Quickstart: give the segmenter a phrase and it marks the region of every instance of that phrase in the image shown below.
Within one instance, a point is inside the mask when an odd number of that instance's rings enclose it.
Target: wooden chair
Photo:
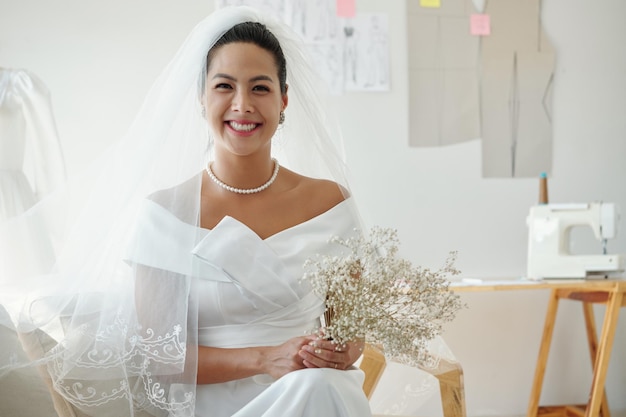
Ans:
[[[452,362],[444,359],[440,359],[437,369],[420,368],[436,377],[439,382],[441,399],[443,412],[444,417],[466,417],[466,412],[464,392],[463,373],[461,365],[457,362]],[[363,389],[367,397],[370,398],[379,381],[386,366],[386,361],[382,352],[378,349],[370,345],[366,344],[361,362],[360,367],[365,373],[365,378]]]
[[[25,352],[31,360],[37,360],[43,358],[45,352],[52,348],[57,343],[49,335],[40,330],[36,330],[28,333],[18,333],[19,339]],[[84,415],[78,411],[53,388],[52,380],[44,365],[38,365],[37,370],[41,379],[47,387],[51,398],[54,409],[59,417],[83,417]]]

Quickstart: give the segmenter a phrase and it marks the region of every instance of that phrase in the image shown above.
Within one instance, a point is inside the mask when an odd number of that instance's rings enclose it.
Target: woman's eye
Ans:
[[[229,84],[225,83],[218,83],[220,84],[216,84],[215,88],[218,89],[229,89],[232,87]]]
[[[269,87],[263,85],[260,85],[256,86],[252,89],[255,91],[269,92],[270,91]]]

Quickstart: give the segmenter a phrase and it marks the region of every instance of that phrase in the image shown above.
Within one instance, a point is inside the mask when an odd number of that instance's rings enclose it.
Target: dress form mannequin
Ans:
[[[0,67],[0,223],[23,213],[65,179],[65,171],[47,88],[37,77],[25,70],[15,70]],[[16,415],[24,411],[24,401],[20,395],[27,391],[30,398],[28,412],[33,415],[55,415],[55,399],[43,376],[43,367],[17,369],[0,379],[0,415]],[[22,350],[24,358],[14,359],[37,358],[37,353],[30,346],[37,346],[31,342],[43,334],[39,332],[18,333],[11,324],[4,306],[0,306],[0,357]],[[22,236],[33,252],[52,259],[52,251],[43,229],[37,228]]]
[[[65,170],[57,133],[51,108],[49,93],[46,87],[37,77],[25,70],[14,70],[0,67],[0,221],[20,214],[29,208],[42,197],[65,179]],[[26,166],[31,166],[32,176],[29,182]]]

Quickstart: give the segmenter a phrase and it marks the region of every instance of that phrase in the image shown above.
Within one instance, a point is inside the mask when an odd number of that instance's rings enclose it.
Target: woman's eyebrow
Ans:
[[[227,74],[221,73],[216,73],[212,78],[212,79],[221,78],[225,78],[234,81],[236,81],[236,78]]]
[[[270,76],[264,75],[260,75],[250,78],[249,82],[264,81],[273,82],[273,80]],[[212,79],[219,78],[225,78],[232,81],[236,81],[238,80],[234,77],[230,75],[223,73],[216,73],[212,78]]]
[[[252,82],[259,81],[264,81],[273,82],[273,80],[270,76],[264,75],[258,75],[260,76],[253,77],[249,80]]]

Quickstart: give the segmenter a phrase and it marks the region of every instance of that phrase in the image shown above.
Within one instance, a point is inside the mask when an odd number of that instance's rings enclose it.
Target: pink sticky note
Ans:
[[[420,5],[421,7],[430,8],[439,8],[441,5],[440,0],[420,0]]]
[[[350,18],[356,16],[356,8],[355,4],[356,0],[336,0],[336,12],[338,17]]]
[[[490,16],[487,14],[472,14],[470,17],[470,31],[472,35],[479,36],[485,36],[490,35]]]

